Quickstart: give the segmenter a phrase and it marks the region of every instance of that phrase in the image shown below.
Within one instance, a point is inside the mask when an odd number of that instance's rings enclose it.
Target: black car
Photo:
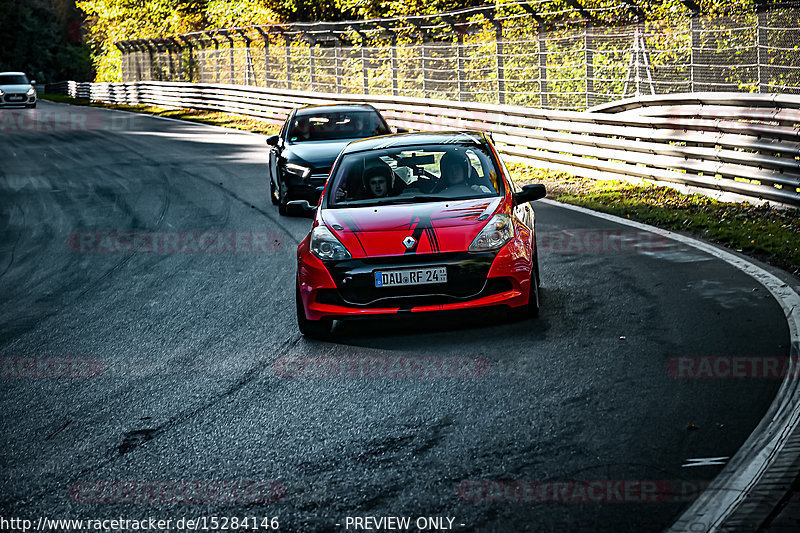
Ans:
[[[271,201],[278,206],[280,214],[286,215],[286,204],[292,200],[308,200],[312,205],[317,203],[334,161],[345,146],[353,140],[392,133],[385,120],[377,110],[370,105],[344,104],[309,106],[293,110],[282,127],[279,134],[267,138],[267,143],[270,147],[269,164],[269,182]],[[406,131],[398,128],[398,132]]]

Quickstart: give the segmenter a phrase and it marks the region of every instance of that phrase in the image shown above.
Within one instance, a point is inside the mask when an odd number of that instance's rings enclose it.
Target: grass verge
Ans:
[[[562,172],[547,171],[521,163],[509,163],[508,167],[515,179],[524,182],[544,183],[548,190],[548,198],[631,219],[669,230],[693,235],[709,241],[718,243],[788,271],[800,279],[800,210],[776,208],[767,204],[760,206],[747,203],[733,203],[721,202],[698,194],[684,195],[671,188],[647,184],[633,184],[615,181],[601,181],[573,176]],[[167,109],[144,105],[130,106],[104,104],[60,95],[42,95],[43,99],[76,105],[111,108],[267,134],[277,133],[279,126],[261,120],[235,114],[183,109]]]
[[[759,206],[748,203],[721,202],[699,194],[685,195],[671,188],[647,184],[634,184],[618,181],[602,181],[577,177],[561,172],[546,171],[522,163],[512,163],[507,166],[515,179],[525,182],[544,183],[548,190],[548,198],[638,221],[669,230],[693,235],[720,244],[778,267],[800,278],[800,210],[778,208],[766,204]]]

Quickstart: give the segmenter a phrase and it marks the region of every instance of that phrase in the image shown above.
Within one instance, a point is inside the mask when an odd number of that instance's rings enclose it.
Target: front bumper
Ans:
[[[320,188],[325,186],[328,178],[328,174],[315,173],[306,178],[300,176],[292,173],[284,171],[283,176],[288,189],[288,196],[290,200],[307,200],[313,205],[318,203],[320,195]]]
[[[29,96],[25,93],[5,93],[0,99],[0,106],[4,107],[17,106],[25,106],[33,104],[37,102],[37,96]]]
[[[299,261],[298,278],[301,296],[308,320],[341,319],[410,313],[420,313],[470,309],[497,306],[519,307],[528,303],[530,282],[531,256],[518,241],[512,241],[498,252],[471,253],[467,252],[399,256],[351,260],[326,265],[311,253],[305,254]],[[446,266],[449,281],[445,284],[374,288],[374,271]]]

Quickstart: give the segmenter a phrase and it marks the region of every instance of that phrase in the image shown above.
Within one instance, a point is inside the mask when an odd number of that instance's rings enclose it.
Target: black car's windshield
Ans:
[[[16,74],[0,74],[0,85],[26,85],[30,83],[25,75]]]
[[[364,110],[355,110],[352,111],[326,112],[322,111],[311,114],[299,114],[295,116],[290,125],[288,136],[288,142],[293,143],[311,141],[340,140],[347,139],[356,139],[387,134],[391,132],[376,111]]]
[[[399,204],[500,196],[503,192],[503,182],[486,146],[464,143],[391,148],[345,154],[329,184],[328,207],[350,207],[372,205]]]

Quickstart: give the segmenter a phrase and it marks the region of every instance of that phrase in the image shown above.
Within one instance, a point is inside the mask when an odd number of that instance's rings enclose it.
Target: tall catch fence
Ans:
[[[116,43],[122,54],[120,78],[124,81],[168,81],[229,84],[337,94],[373,94],[572,110],[580,110],[628,97],[694,92],[744,92],[800,94],[800,2],[755,1],[725,14],[704,14],[700,6],[691,0],[674,1],[675,10],[667,17],[648,16],[633,0],[539,0],[509,3],[424,16],[330,23],[278,24],[197,32],[166,38],[131,40]]]

